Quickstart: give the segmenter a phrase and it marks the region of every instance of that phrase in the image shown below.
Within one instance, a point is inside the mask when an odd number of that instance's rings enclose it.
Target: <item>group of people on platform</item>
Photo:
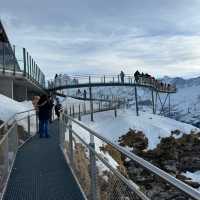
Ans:
[[[83,94],[79,88],[76,92],[76,96],[79,97],[83,96],[84,99],[88,98],[87,97],[87,92],[84,88],[83,92]]]
[[[47,137],[45,138],[49,138],[50,136],[48,132],[48,124],[51,123],[52,123],[53,113],[53,108],[55,109],[55,113],[59,121],[61,110],[62,112],[62,106],[58,98],[56,98],[56,102],[54,105],[54,100],[52,96],[42,95],[39,97],[40,96],[35,96],[33,99],[32,103],[36,110],[36,114],[38,115],[39,123],[39,134],[40,138]]]
[[[141,73],[137,70],[134,74],[135,83],[143,84],[147,84],[152,85],[157,88],[161,90],[168,90],[168,91],[172,89],[172,85],[170,84],[163,83],[162,81],[158,80],[154,77],[150,75],[147,73],[143,73],[143,72]],[[124,83],[125,74],[122,70],[119,75],[121,80],[121,83]]]

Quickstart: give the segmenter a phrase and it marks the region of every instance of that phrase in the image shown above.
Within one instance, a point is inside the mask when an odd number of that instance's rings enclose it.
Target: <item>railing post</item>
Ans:
[[[72,122],[73,121],[69,120],[69,158],[71,166],[73,166],[73,142],[72,127]]]
[[[90,84],[89,89],[89,93],[90,97],[89,95],[90,101],[90,111],[91,117],[91,121],[94,121],[93,114],[93,107],[92,94],[91,82],[91,78],[89,75],[89,86]]]
[[[36,133],[39,133],[39,129],[38,118],[38,114],[36,112]]]
[[[28,124],[27,122],[28,128],[28,134],[30,137],[30,115],[28,113],[27,121],[28,119]]]
[[[117,117],[117,110],[116,105],[114,110],[115,118]]]
[[[73,103],[72,109],[73,115],[73,119],[75,116],[75,112],[74,105]]]
[[[138,104],[137,91],[137,86],[135,84],[135,96],[136,110],[136,115],[139,116],[139,111]]]
[[[70,105],[70,116],[72,116],[72,112],[71,107]]]
[[[97,179],[96,181],[97,177],[96,168],[96,162],[95,155],[90,149],[89,153],[90,157],[90,167],[91,183],[91,200],[95,200],[99,199],[97,197]],[[94,135],[90,134],[90,142],[89,146],[95,151]]]
[[[104,85],[105,83],[105,74],[104,76]]]
[[[79,103],[79,111],[78,120],[81,121],[81,107]]]
[[[3,47],[3,73],[5,73],[5,45],[4,41],[2,45]]]
[[[152,102],[153,114],[155,114],[155,105],[154,96],[154,92],[152,88]]]
[[[15,60],[16,62],[15,58],[16,59],[15,46],[14,44],[13,46],[13,55],[14,53],[13,57],[14,67],[13,71],[13,75],[15,75],[16,71],[16,64]]]

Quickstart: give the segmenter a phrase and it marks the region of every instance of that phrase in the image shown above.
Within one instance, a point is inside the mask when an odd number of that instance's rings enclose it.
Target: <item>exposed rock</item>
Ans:
[[[192,181],[186,177],[180,174],[186,171],[194,172],[200,169],[200,133],[194,134],[192,131],[191,134],[184,134],[179,138],[175,138],[172,136],[179,136],[181,131],[177,130],[173,131],[172,132],[171,136],[166,138],[161,138],[160,142],[155,149],[151,150],[144,150],[147,148],[148,142],[144,134],[145,133],[134,131],[130,129],[130,131],[119,139],[120,145],[129,147],[133,149],[133,152],[137,154],[160,168],[178,178],[194,188],[200,187],[200,184]],[[164,199],[187,200],[191,198],[183,195],[183,193],[166,183],[162,180],[156,176],[151,174],[146,170],[137,164],[131,161],[123,161],[127,169],[129,177],[144,190],[146,194],[153,199]]]

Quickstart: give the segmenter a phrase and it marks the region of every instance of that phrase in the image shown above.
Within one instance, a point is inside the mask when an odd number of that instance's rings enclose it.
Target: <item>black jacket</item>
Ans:
[[[47,100],[43,102],[38,101],[40,102],[38,102],[39,110],[39,114],[38,112],[39,116],[39,120],[49,120],[50,116],[50,114],[49,114],[52,108],[51,109],[51,105],[49,101]]]

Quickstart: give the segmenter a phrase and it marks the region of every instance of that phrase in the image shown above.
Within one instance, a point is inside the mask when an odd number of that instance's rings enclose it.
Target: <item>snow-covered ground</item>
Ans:
[[[189,172],[187,171],[186,173],[182,173],[183,175],[191,179],[191,181],[200,183],[200,171],[193,172],[195,173]],[[200,188],[197,189],[200,191]]]
[[[1,94],[0,95],[0,106],[1,104],[0,113],[0,120],[5,121],[7,120],[15,114],[21,112],[28,110],[34,109],[33,108],[33,106],[31,101],[19,102],[16,101]]]
[[[187,124],[165,117],[144,112],[140,112],[140,116],[137,117],[134,110],[129,109],[127,110],[118,110],[117,118],[114,117],[114,112],[112,111],[97,113],[94,116],[94,122],[90,122],[90,116],[88,115],[82,117],[82,121],[86,124],[92,129],[111,140],[115,142],[119,139],[119,137],[128,132],[129,128],[136,130],[140,130],[144,132],[149,141],[148,149],[154,149],[159,142],[161,138],[170,136],[172,131],[179,129],[183,135],[183,133],[188,134],[192,131],[200,131],[199,129],[191,125]],[[179,137],[182,135],[180,133]]]

